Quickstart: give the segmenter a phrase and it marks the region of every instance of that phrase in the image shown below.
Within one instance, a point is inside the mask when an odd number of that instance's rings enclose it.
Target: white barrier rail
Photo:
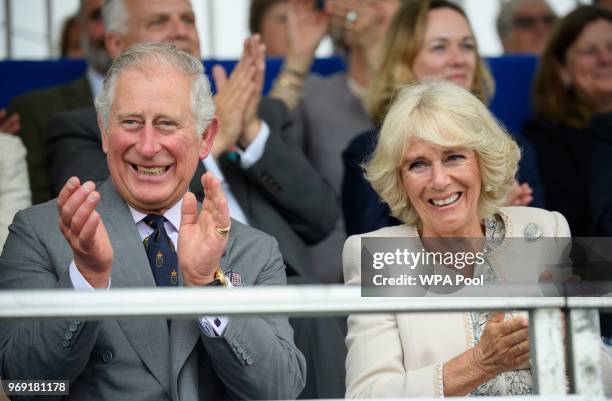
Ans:
[[[562,327],[562,311],[569,309],[567,340],[569,351],[571,393],[598,397],[603,395],[602,375],[600,363],[600,345],[598,309],[612,309],[612,297],[567,298],[563,297],[446,297],[401,298],[361,297],[361,288],[337,285],[313,286],[290,286],[245,287],[229,289],[221,288],[146,288],[114,289],[109,291],[39,290],[22,290],[0,291],[0,319],[65,318],[99,319],[110,318],[193,318],[206,315],[247,316],[267,314],[303,316],[345,315],[350,313],[447,312],[501,310],[528,310],[530,314],[530,327],[532,343],[532,360],[537,394],[562,396],[567,395],[565,369],[564,345]]]
[[[441,312],[475,310],[500,310],[566,307],[566,299],[562,297],[550,298],[537,297],[531,298],[514,297],[510,298],[493,297],[469,298],[449,298],[361,297],[361,288],[337,285],[319,286],[289,286],[245,287],[229,289],[212,287],[203,289],[189,288],[146,288],[114,289],[110,291],[34,290],[0,291],[0,318],[36,318],[79,317],[100,318],[155,317],[190,318],[205,315],[250,315],[273,314],[301,316],[341,315],[351,313],[395,312]],[[597,307],[612,307],[612,303],[598,302]],[[579,307],[592,307],[586,303]]]

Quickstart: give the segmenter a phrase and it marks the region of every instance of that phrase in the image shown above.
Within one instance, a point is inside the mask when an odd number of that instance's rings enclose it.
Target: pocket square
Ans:
[[[241,276],[237,273],[230,270],[224,273],[227,279],[231,282],[233,286],[244,286]]]

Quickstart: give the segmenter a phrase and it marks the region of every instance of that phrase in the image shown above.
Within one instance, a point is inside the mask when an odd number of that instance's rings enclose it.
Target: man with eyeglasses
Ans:
[[[504,3],[501,7],[496,23],[499,36],[505,53],[508,54],[540,54],[544,47],[547,39],[551,32],[557,17],[546,0],[511,0]]]

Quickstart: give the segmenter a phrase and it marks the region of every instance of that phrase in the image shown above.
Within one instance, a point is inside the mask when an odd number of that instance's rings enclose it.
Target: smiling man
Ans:
[[[321,176],[302,152],[291,116],[281,101],[261,96],[265,69],[265,48],[257,35],[245,40],[243,54],[229,76],[220,68],[213,68],[217,92],[214,97],[219,129],[209,156],[196,165],[195,175],[189,189],[199,198],[203,195],[199,177],[207,170],[219,178],[232,217],[272,236],[277,240],[286,268],[289,284],[316,283],[313,264],[306,246],[319,242],[328,235],[335,225],[338,212],[338,200],[333,189]],[[200,43],[191,2],[187,0],[105,0],[103,8],[107,49],[114,59],[127,47],[136,43],[170,43],[200,59]],[[76,176],[83,182],[89,180],[97,182],[108,178],[110,165],[102,149],[102,138],[94,111],[91,107],[59,116],[49,124],[47,135],[53,185],[58,194],[70,176]],[[295,332],[295,342],[306,358],[311,373],[301,398],[337,398],[344,397],[345,319],[331,318],[301,318],[290,320]],[[147,97],[160,101],[165,100],[161,94],[151,93]]]
[[[127,287],[185,286],[279,285],[286,282],[283,262],[275,239],[230,219],[226,201],[218,181],[208,172],[201,180],[207,195],[201,210],[188,187],[199,160],[207,157],[218,129],[213,100],[199,60],[169,45],[147,45],[131,46],[116,59],[96,100],[97,114],[111,177],[98,187],[89,181],[82,184],[75,176],[63,186],[57,201],[35,206],[17,214],[0,260],[0,289],[73,288],[88,291]],[[249,318],[204,317],[194,320],[53,320],[0,323],[0,375],[7,379],[42,379],[59,378],[71,381],[68,400],[173,400],[272,399],[296,397],[305,384],[305,364],[302,355],[293,344],[292,331],[286,318]]]

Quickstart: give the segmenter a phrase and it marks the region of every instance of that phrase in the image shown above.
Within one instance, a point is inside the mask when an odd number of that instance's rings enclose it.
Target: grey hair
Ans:
[[[513,21],[514,15],[519,7],[520,7],[524,4],[533,3],[545,4],[549,10],[554,13],[552,9],[546,0],[510,0],[502,3],[499,13],[496,20],[496,27],[500,39],[507,37],[511,33],[513,26]]]
[[[102,14],[104,26],[106,32],[113,32],[122,35],[126,34],[128,30],[129,16],[123,0],[105,0],[102,9]]]
[[[94,100],[96,111],[103,124],[104,130],[108,133],[110,113],[114,99],[115,86],[119,77],[123,72],[131,70],[140,70],[145,71],[153,66],[172,69],[184,74],[193,80],[191,87],[191,104],[196,124],[196,134],[200,135],[206,128],[214,116],[215,106],[211,93],[210,84],[204,73],[202,62],[195,57],[183,51],[177,49],[174,45],[161,43],[157,44],[144,44],[140,43],[131,46],[122,52],[111,66],[104,80],[102,88]]]

